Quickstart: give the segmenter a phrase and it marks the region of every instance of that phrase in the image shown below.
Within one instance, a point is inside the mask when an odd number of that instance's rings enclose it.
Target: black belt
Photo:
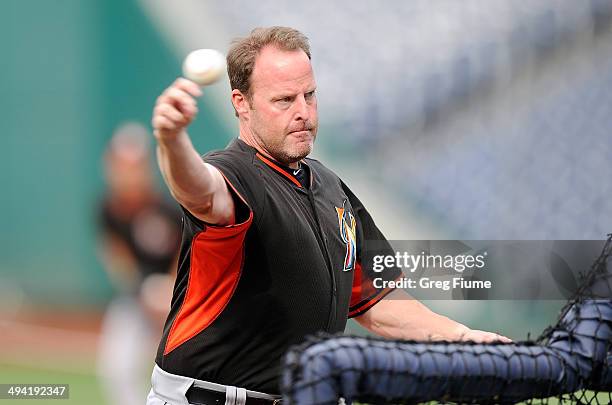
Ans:
[[[199,405],[224,405],[226,401],[226,396],[225,392],[216,391],[194,386],[191,386],[186,393],[186,397],[190,404]],[[281,400],[268,399],[253,397],[247,395],[246,401],[245,405],[274,405],[279,404]]]

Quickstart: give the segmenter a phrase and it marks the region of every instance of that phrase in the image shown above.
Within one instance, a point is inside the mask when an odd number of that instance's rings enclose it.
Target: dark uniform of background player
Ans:
[[[105,394],[110,403],[123,405],[141,403],[146,392],[145,369],[150,367],[151,352],[161,333],[163,322],[168,313],[180,239],[180,209],[157,189],[152,170],[150,147],[150,136],[144,126],[134,123],[128,123],[119,127],[114,134],[103,158],[104,172],[107,188],[100,204],[98,216],[100,240],[99,249],[100,257],[117,293],[109,305],[104,318],[99,347],[98,369]]]
[[[232,102],[239,120],[239,136],[225,150],[208,154],[202,159],[193,147],[185,129],[198,112],[194,98],[202,93],[196,84],[180,78],[158,98],[153,117],[160,168],[171,191],[185,211],[184,238],[171,310],[158,351],[149,403],[185,403],[185,397],[194,402],[197,397],[204,403],[228,398],[227,403],[244,402],[244,392],[236,394],[236,387],[278,395],[279,361],[289,346],[318,331],[337,332],[344,330],[347,318],[353,316],[361,325],[383,336],[398,338],[490,341],[502,338],[495,334],[473,330],[432,312],[413,299],[381,300],[389,291],[376,291],[370,281],[373,275],[361,270],[360,261],[367,240],[384,238],[361,203],[338,177],[318,161],[305,157],[311,152],[317,132],[318,122],[315,83],[307,40],[301,33],[288,27],[253,30],[249,37],[235,43],[228,54],[228,71],[232,88]],[[387,278],[396,278],[400,273],[389,271],[381,275]],[[246,403],[261,395],[247,391]],[[403,291],[393,291],[397,298],[408,298]],[[223,384],[214,387],[201,381]]]

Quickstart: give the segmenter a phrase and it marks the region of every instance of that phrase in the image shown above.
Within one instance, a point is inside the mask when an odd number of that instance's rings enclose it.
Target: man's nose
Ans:
[[[307,121],[310,117],[310,107],[307,102],[303,94],[298,96],[297,96],[294,104],[295,110],[295,120],[302,120]]]

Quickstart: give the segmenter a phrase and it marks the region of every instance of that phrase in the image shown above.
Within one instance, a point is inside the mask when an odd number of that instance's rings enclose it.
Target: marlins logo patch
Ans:
[[[343,202],[342,208],[336,207],[335,208],[337,212],[339,222],[340,234],[341,238],[346,245],[346,253],[344,262],[343,271],[348,271],[353,270],[356,259],[356,223],[355,218],[351,212],[347,209],[345,209],[346,202],[346,198]]]

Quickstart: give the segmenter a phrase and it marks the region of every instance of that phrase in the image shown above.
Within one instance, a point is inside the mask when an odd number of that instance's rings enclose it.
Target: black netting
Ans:
[[[284,400],[291,404],[337,404],[340,397],[350,401],[377,403],[416,403],[435,400],[443,402],[466,403],[559,403],[612,404],[612,251],[612,236],[610,234],[603,251],[583,278],[579,289],[563,308],[556,324],[546,329],[537,340],[502,344],[396,341],[373,338],[342,336],[317,336],[290,350],[286,357],[282,385]]]

